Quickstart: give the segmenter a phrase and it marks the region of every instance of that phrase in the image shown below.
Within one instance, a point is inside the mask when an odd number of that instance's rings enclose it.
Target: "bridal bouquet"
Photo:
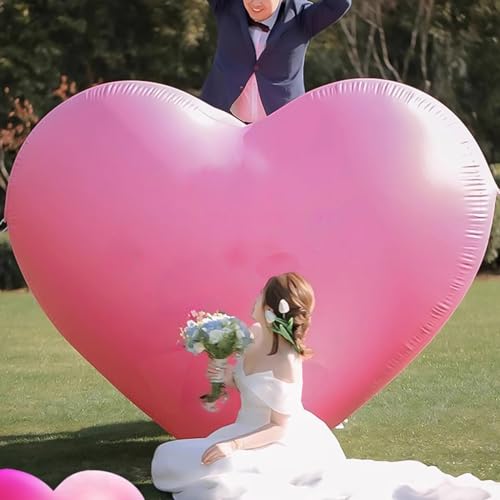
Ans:
[[[216,403],[221,397],[227,398],[224,382],[224,374],[228,359],[234,353],[241,354],[252,341],[251,333],[245,324],[237,318],[221,312],[209,313],[202,311],[191,311],[190,315],[192,319],[188,320],[186,326],[181,329],[181,334],[186,350],[196,355],[205,351],[219,369],[220,377],[211,381],[211,393],[201,396],[203,406],[209,411],[217,411]]]

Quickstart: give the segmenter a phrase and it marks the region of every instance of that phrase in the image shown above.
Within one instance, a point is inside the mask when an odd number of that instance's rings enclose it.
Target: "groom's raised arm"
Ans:
[[[301,20],[305,30],[309,37],[311,38],[332,24],[338,21],[347,13],[351,6],[353,0],[321,0],[319,1],[305,6],[300,14],[302,18]]]

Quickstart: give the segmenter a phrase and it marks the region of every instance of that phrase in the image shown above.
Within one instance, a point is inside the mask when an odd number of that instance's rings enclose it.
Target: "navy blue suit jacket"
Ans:
[[[250,77],[255,72],[262,102],[267,114],[270,114],[295,98],[305,93],[304,82],[304,60],[307,47],[312,37],[341,18],[350,8],[352,0],[321,0],[315,3],[304,0],[283,0],[276,23],[269,35],[266,48],[257,61],[254,46],[249,32],[247,15],[242,0],[208,0],[216,18],[218,33],[217,47],[213,65],[203,87],[201,98],[210,104],[227,112],[241,93]]]

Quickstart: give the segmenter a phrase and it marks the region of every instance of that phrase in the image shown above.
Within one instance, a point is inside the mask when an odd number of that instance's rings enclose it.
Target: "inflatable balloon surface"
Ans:
[[[105,471],[93,470],[86,470],[71,475],[59,484],[54,493],[54,500],[88,500],[92,499],[101,500],[144,500],[144,496],[140,492],[134,485],[124,478],[116,474]]]
[[[304,405],[334,427],[394,378],[429,343],[457,307],[477,273],[488,243],[497,189],[481,151],[468,130],[451,111],[430,96],[410,87],[390,81],[358,79],[331,84],[310,92],[261,121],[247,127],[233,117],[181,91],[159,84],[135,81],[107,83],[79,93],[50,112],[31,133],[16,159],[7,196],[7,218],[13,249],[28,284],[46,314],[69,343],[140,409],[177,437],[202,436],[235,418],[239,399],[235,392],[220,413],[206,413],[197,398],[207,391],[206,358],[185,352],[177,339],[191,309],[211,311],[221,309],[249,322],[254,300],[271,275],[294,270],[302,274],[314,285],[317,303],[308,342],[317,354],[304,365]]]
[[[7,500],[53,500],[53,490],[45,483],[36,477],[26,472],[15,469],[0,469],[0,498]]]

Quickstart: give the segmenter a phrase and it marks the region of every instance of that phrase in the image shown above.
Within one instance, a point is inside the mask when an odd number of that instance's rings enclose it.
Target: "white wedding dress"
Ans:
[[[482,500],[500,500],[500,483],[480,480],[468,473],[456,478],[444,473],[434,466],[428,466],[416,461],[389,462],[346,458],[336,438],[324,422],[304,408],[301,401],[302,382],[288,383],[275,378],[271,370],[245,375],[241,358],[235,366],[234,378],[241,395],[241,407],[235,423],[221,428],[204,438],[175,440],[164,443],[157,448],[152,461],[152,480],[156,488],[173,493],[174,500]],[[269,422],[271,410],[289,415],[286,433],[280,442],[252,450],[237,450],[230,456],[208,465],[201,464],[201,456],[210,445],[254,431]]]

